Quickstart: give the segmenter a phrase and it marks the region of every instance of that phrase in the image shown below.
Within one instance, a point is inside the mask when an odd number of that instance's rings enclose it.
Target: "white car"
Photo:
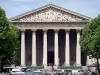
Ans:
[[[24,72],[19,68],[14,68],[13,70],[12,68],[11,75],[19,74],[24,75],[26,73]]]
[[[79,74],[83,75],[83,70],[72,70],[72,75],[81,75]]]
[[[79,71],[78,73],[79,70],[72,70],[72,75],[79,75]]]

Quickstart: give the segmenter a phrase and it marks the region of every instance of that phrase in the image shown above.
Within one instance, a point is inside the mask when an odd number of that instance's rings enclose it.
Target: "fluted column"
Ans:
[[[80,31],[82,30],[76,30],[77,32],[77,39],[76,52],[76,66],[81,66],[81,48],[79,43],[80,37]]]
[[[58,31],[60,30],[53,30],[55,31],[54,34],[55,32],[54,36],[55,34],[54,45],[54,55],[55,59],[54,59],[56,67],[57,66],[59,66],[59,54],[58,56],[59,53],[58,48],[59,50],[58,46],[58,42],[59,44],[58,39]]]
[[[70,66],[70,51],[69,44],[70,46],[69,41],[69,31],[71,30],[65,30],[66,34],[66,40],[65,53],[65,66]]]
[[[43,65],[46,66],[47,66],[47,30],[43,30]]]
[[[21,31],[21,66],[25,66],[25,53],[26,55],[25,50],[25,30],[23,28]]]
[[[32,30],[32,66],[36,66],[37,65],[36,62],[36,30]]]

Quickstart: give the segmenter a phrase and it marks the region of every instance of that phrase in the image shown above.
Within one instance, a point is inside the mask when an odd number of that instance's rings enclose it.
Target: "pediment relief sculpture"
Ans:
[[[35,22],[60,22],[75,21],[80,21],[87,20],[91,19],[87,17],[74,12],[66,9],[64,9],[54,5],[49,5],[45,6],[40,8],[41,9],[34,10],[30,12],[20,15],[11,19],[11,21],[23,21],[28,22],[26,21]]]
[[[66,13],[58,11],[53,9],[48,9],[50,10],[45,10],[35,14],[34,13],[28,16],[23,17],[18,20],[19,21],[30,21],[37,22],[40,21],[38,22],[45,21],[52,21],[50,22],[55,21],[79,21],[83,20],[83,19],[73,15]]]

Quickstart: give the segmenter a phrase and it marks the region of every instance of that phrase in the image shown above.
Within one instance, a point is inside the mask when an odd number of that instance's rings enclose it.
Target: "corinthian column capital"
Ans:
[[[65,29],[66,32],[70,32],[70,29]]]
[[[77,32],[81,32],[81,29],[76,29]]]
[[[47,29],[43,29],[44,32],[47,32],[49,30]]]
[[[31,29],[32,32],[38,31],[35,29]]]
[[[26,30],[24,29],[20,29],[21,32],[24,32]]]

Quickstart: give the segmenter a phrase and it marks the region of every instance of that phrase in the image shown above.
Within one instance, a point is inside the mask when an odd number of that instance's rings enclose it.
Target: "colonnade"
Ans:
[[[54,32],[54,64],[58,66],[59,66],[59,52],[58,41],[59,43],[58,38],[58,34],[59,30],[57,29],[55,29]],[[66,39],[65,37],[66,40],[65,45],[66,43],[65,48],[65,66],[70,66],[70,50],[69,46],[70,48],[69,44],[70,46],[69,42],[70,44],[69,39],[69,31],[70,31],[68,28],[66,31],[65,29],[65,33]],[[37,66],[36,57],[36,30],[35,29],[30,31],[32,31],[32,66]],[[25,29],[21,30],[21,65],[24,66],[26,65],[25,60],[25,30],[23,30]],[[43,65],[47,66],[47,31],[49,30],[45,29],[43,31]],[[81,66],[81,49],[79,44],[80,34],[80,30],[76,30],[77,32],[77,37],[76,52],[76,64],[77,66]]]

